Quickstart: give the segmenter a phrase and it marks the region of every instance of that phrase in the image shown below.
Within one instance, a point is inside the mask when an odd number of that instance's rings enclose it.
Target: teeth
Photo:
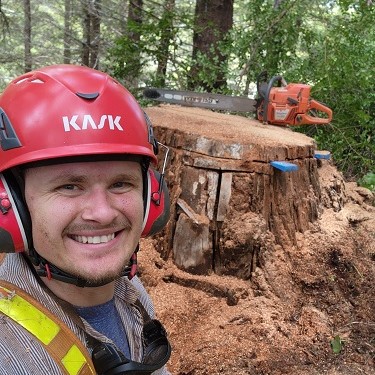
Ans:
[[[92,244],[96,244],[105,243],[110,241],[114,239],[115,235],[114,233],[113,233],[109,235],[95,236],[72,236],[73,239],[78,242],[85,244],[87,243]]]

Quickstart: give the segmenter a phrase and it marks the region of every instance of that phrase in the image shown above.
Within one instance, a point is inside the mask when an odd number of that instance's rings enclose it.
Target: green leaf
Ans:
[[[368,188],[370,190],[375,192],[375,173],[370,173],[372,172],[368,173],[359,180],[359,184],[364,187]]]
[[[342,351],[344,343],[342,339],[341,339],[339,335],[337,335],[330,341],[331,347],[332,349],[335,354],[339,354]]]

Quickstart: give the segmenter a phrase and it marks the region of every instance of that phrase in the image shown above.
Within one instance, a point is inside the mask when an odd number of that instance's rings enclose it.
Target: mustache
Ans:
[[[127,220],[123,219],[125,220],[118,221],[108,224],[104,225],[92,223],[72,223],[66,227],[63,231],[63,234],[76,233],[76,232],[87,231],[106,230],[110,230],[114,232],[117,232],[125,229],[126,230],[130,230],[132,227],[131,223]]]

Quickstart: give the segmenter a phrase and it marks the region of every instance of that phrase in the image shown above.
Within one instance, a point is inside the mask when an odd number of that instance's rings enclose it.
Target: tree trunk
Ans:
[[[101,15],[100,16],[101,8],[101,0],[84,0],[82,3],[82,13],[83,31],[82,54],[82,63],[87,66],[98,69],[99,67],[99,57],[100,37]]]
[[[169,57],[169,53],[170,43],[173,37],[173,20],[175,4],[175,0],[165,0],[165,9],[162,17],[161,24],[161,33],[160,44],[158,50],[158,65],[157,67],[158,85],[164,88],[167,69],[167,65]]]
[[[71,17],[72,13],[71,0],[65,0],[64,23],[64,45],[63,60],[65,64],[69,64],[71,61],[71,50],[70,46],[71,42]]]
[[[135,46],[139,45],[141,36],[140,31],[140,27],[143,21],[142,19],[143,7],[143,0],[129,0],[129,7],[126,32],[127,37],[131,43],[135,48],[132,48],[132,52],[126,60],[126,64],[130,67],[131,73],[126,78],[129,86],[134,87],[138,87],[138,79],[140,75],[141,69],[141,62],[140,49]]]
[[[1,38],[5,38],[6,33],[9,31],[9,23],[8,19],[6,15],[3,11],[1,0],[0,1],[0,20],[1,34],[2,32]]]
[[[233,22],[233,0],[197,0],[195,12],[195,20],[193,41],[192,66],[191,73],[189,79],[189,88],[194,89],[201,87],[208,91],[226,88],[226,80],[225,76],[227,57],[220,49],[219,43],[223,41],[228,32],[232,28]],[[200,61],[202,56],[205,57],[205,64]]]
[[[31,44],[31,9],[30,0],[24,0],[24,15],[25,19],[24,26],[24,68],[25,72],[28,72],[32,70],[32,65]]]
[[[83,34],[82,47],[82,64],[88,66],[90,65],[90,47],[91,41],[90,36],[91,38],[90,21],[90,13],[89,0],[83,0],[82,3],[82,29]]]
[[[100,36],[101,16],[101,0],[96,0],[92,2],[91,19],[91,40],[90,67],[97,69],[99,69],[99,58],[100,40],[101,34]]]

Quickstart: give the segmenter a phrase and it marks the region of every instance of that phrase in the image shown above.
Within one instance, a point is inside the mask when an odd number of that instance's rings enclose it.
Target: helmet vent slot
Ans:
[[[82,93],[78,92],[75,94],[79,97],[84,98],[82,99],[87,99],[91,100],[95,99],[99,96],[99,92],[89,93]]]
[[[25,78],[24,78],[14,82],[16,85],[17,83],[17,85],[22,83],[28,80],[28,77],[27,77]]]
[[[39,84],[41,83],[45,83],[42,79],[38,78],[34,78],[31,76],[27,76],[22,78],[17,81],[13,82],[16,84],[20,84],[24,82],[35,83]]]
[[[34,79],[29,82],[33,83],[37,83],[39,84],[42,83],[46,83],[42,80],[37,78],[38,79]]]

